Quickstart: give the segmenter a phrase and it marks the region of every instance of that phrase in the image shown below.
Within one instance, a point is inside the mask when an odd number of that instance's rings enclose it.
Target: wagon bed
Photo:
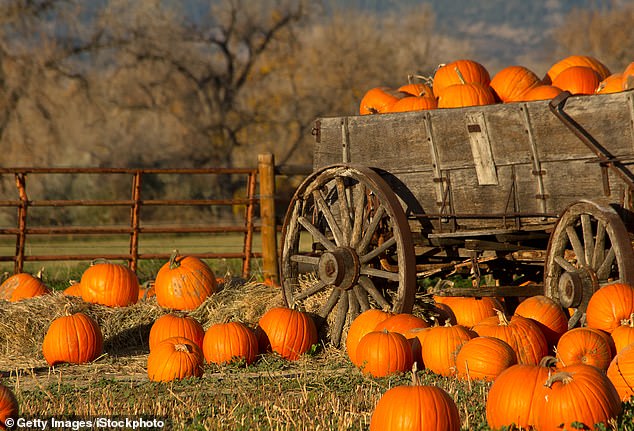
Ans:
[[[558,300],[564,306],[577,309],[569,324],[576,325],[583,317],[591,293],[607,282],[634,282],[634,255],[629,234],[634,231],[632,193],[634,178],[629,168],[634,162],[634,91],[602,95],[571,96],[567,92],[553,100],[388,114],[319,118],[315,125],[314,172],[297,190],[284,222],[281,273],[286,301],[293,305],[315,294],[324,295],[324,304],[318,313],[326,320],[329,315],[335,315],[330,332],[341,333],[349,320],[365,308],[380,307],[399,312],[411,310],[420,277],[472,260],[471,272],[479,274],[480,262],[486,262],[498,284],[493,288],[474,282],[474,291],[460,290],[460,294],[475,295],[530,296],[539,292]],[[300,287],[297,277],[307,269],[316,274],[317,284],[310,293]],[[520,273],[532,279],[532,287],[519,288]],[[457,294],[449,290],[435,293]]]

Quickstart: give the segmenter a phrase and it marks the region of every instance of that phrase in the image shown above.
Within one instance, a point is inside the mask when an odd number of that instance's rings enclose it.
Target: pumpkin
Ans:
[[[562,91],[561,89],[552,85],[538,85],[531,88],[521,95],[518,101],[531,101],[546,100],[550,100],[554,98],[559,95]]]
[[[474,326],[472,330],[480,336],[490,336],[501,339],[509,344],[513,349],[517,356],[517,362],[520,364],[538,364],[542,358],[548,354],[548,345],[545,337],[536,322],[531,319],[516,315],[512,316],[509,320],[500,310],[497,317],[486,318]]]
[[[496,103],[495,97],[490,87],[482,85],[478,83],[466,83],[464,84],[455,84],[438,91],[438,108],[452,108],[487,105]]]
[[[83,300],[90,303],[95,303],[112,307],[119,307],[128,306],[134,304],[138,301],[139,283],[135,272],[123,265],[104,261],[93,261],[89,267],[83,272],[80,283],[81,287],[81,295]]]
[[[248,365],[254,362],[258,353],[258,341],[254,332],[248,327],[240,322],[228,322],[226,323],[218,323],[209,327],[205,333],[202,346],[203,354],[207,362],[218,364],[227,364],[241,361]]]
[[[475,334],[465,327],[460,325],[451,325],[447,323],[443,326],[434,326],[427,331],[422,349],[422,359],[425,367],[437,374],[445,376],[453,376],[456,372],[456,358],[459,351],[463,344],[475,337]]]
[[[535,413],[536,409],[536,394],[540,387],[545,382],[552,370],[551,362],[553,358],[548,356],[538,364],[515,364],[500,373],[491,386],[489,390],[486,402],[486,419],[490,429],[499,429],[513,425],[518,429],[528,429],[536,423]]]
[[[599,84],[595,91],[596,94],[609,94],[618,92],[623,91],[623,73],[615,73],[602,80]]]
[[[486,380],[493,381],[503,371],[509,367],[517,363],[516,354],[509,344],[502,340],[492,337],[476,337],[463,344],[456,358],[457,378],[464,380]]]
[[[619,396],[622,401],[628,401],[634,394],[634,344],[630,344],[621,350],[612,360],[607,370],[606,375],[615,387]]]
[[[497,314],[496,310],[500,310],[504,307],[496,298],[492,297],[445,297],[442,302],[450,307],[456,320],[457,324],[470,328],[486,318],[496,316]]]
[[[607,333],[603,333],[599,330],[585,327],[578,327],[570,330],[563,334],[556,346],[556,356],[561,366],[567,366],[580,363],[588,365],[592,365],[604,371],[608,368],[613,356]]]
[[[614,345],[614,352],[617,353],[630,344],[634,343],[634,313],[632,313],[628,319],[621,320],[621,324],[614,329],[610,335],[613,341]]]
[[[150,351],[147,361],[147,368],[148,376],[151,381],[164,382],[180,379],[203,376],[203,353],[197,344],[187,338],[181,337],[170,337],[157,344],[154,349]]]
[[[527,318],[533,319],[538,325],[545,337],[549,346],[552,347],[556,345],[559,339],[568,329],[568,317],[562,307],[554,300],[544,295],[536,295],[528,298],[521,301],[516,308],[514,314]]]
[[[384,113],[388,112],[391,106],[400,99],[408,95],[407,93],[397,91],[388,87],[381,86],[372,88],[365,93],[360,103],[359,113],[362,115]]]
[[[7,429],[5,422],[8,418],[16,419],[19,413],[19,406],[16,398],[12,391],[9,388],[2,384],[0,384],[0,429]]]
[[[579,55],[572,55],[558,61],[551,66],[543,80],[546,84],[553,83],[557,76],[566,69],[573,66],[581,66],[588,67],[596,71],[600,78],[602,80],[608,77],[611,73],[606,66],[593,56]]]
[[[588,67],[582,66],[571,66],[558,74],[556,78],[552,81],[552,85],[569,92],[574,95],[583,95],[594,94],[601,81],[600,75],[594,70]]]
[[[375,407],[370,420],[370,431],[414,431],[458,431],[461,427],[460,416],[456,403],[445,390],[437,386],[421,385],[416,381],[411,385],[400,385],[387,390],[381,397]]]
[[[373,329],[376,331],[386,330],[390,332],[397,332],[402,334],[411,329],[429,327],[429,324],[421,318],[408,313],[400,313],[391,316],[377,324],[377,326]]]
[[[596,425],[602,424],[607,427],[609,423],[617,418],[622,408],[619,396],[614,386],[603,372],[593,366],[580,364],[565,367],[550,376],[537,392],[537,401],[535,415],[537,421],[536,426],[541,431],[552,431],[564,429],[596,429]]]
[[[378,309],[371,308],[358,315],[351,323],[346,336],[346,350],[349,358],[355,366],[359,366],[359,364],[356,360],[356,349],[361,338],[368,333],[374,330],[379,323],[390,317],[392,313]]]
[[[444,89],[452,85],[461,84],[469,84],[476,83],[483,87],[488,87],[491,80],[488,70],[479,62],[469,59],[460,59],[441,66],[435,72],[433,77],[432,88],[435,95],[439,96]]]
[[[16,302],[28,298],[35,297],[50,293],[50,290],[42,280],[40,271],[38,274],[34,275],[27,273],[18,273],[11,276],[4,281],[0,286],[0,300],[3,299],[12,302]]]
[[[202,260],[193,256],[181,256],[174,250],[169,260],[158,271],[154,284],[155,295],[158,305],[177,310],[193,310],[197,308],[212,294],[217,290],[216,278],[210,267]]]
[[[411,83],[403,85],[397,89],[398,92],[402,92],[417,97],[423,96],[430,97],[434,97],[433,91],[431,86],[424,83]]]
[[[306,313],[296,310],[284,307],[275,307],[270,309],[262,315],[258,322],[256,329],[260,352],[272,351],[278,354],[283,358],[290,360],[297,360],[305,353],[309,351],[318,341],[318,335],[315,323],[311,316]]]
[[[96,321],[84,313],[71,313],[68,307],[65,316],[58,317],[52,321],[44,337],[42,347],[42,351],[45,359],[49,365],[55,365],[59,363],[69,363],[78,364],[90,362],[97,358],[102,353],[103,347],[103,336],[100,328]]]
[[[373,331],[365,335],[360,341],[357,347],[357,360],[362,373],[374,377],[384,377],[399,372],[406,372],[412,367],[413,361],[413,357],[411,347],[408,341],[401,333],[383,331]]]
[[[401,99],[397,101],[388,108],[387,112],[395,113],[396,112],[404,112],[424,110],[435,109],[438,105],[437,101],[435,97],[423,96],[409,96]]]
[[[139,290],[138,301],[143,301],[155,296],[154,282],[147,282],[142,285],[141,285]]]
[[[78,282],[74,280],[70,280],[69,285],[68,287],[64,289],[62,293],[67,296],[81,297],[81,284]]]
[[[630,285],[622,283],[614,283],[603,286],[593,293],[588,303],[586,311],[586,326],[604,330],[609,333],[619,326],[621,321],[630,317],[634,310],[634,288]]]
[[[529,89],[542,83],[540,79],[533,71],[523,66],[513,65],[504,68],[494,75],[491,80],[490,85],[497,97],[503,102],[508,102],[519,101],[524,93]]]
[[[163,340],[169,338],[177,336],[186,338],[191,340],[198,346],[202,348],[205,332],[201,324],[194,318],[190,316],[180,315],[169,313],[158,318],[153,324],[150,330],[149,337],[149,347],[150,351]]]

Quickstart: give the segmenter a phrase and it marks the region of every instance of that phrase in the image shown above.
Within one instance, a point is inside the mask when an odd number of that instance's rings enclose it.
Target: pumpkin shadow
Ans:
[[[104,352],[113,357],[121,357],[138,354],[145,354],[149,352],[149,335],[153,322],[150,322],[129,328],[118,333],[104,340]]]

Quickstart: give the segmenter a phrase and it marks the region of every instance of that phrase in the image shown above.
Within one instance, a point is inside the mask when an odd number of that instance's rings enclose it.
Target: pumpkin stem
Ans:
[[[42,280],[43,275],[44,271],[44,267],[43,267],[33,276],[36,278],[40,280]]]
[[[496,312],[499,319],[499,326],[508,326],[510,322],[502,310],[495,309]]]
[[[542,357],[538,365],[541,367],[546,367],[550,368],[555,366],[559,360],[557,357],[549,355]]]
[[[466,81],[462,73],[457,66],[453,68],[457,74],[460,81],[462,85],[466,84]]]
[[[544,384],[545,387],[551,388],[555,382],[560,382],[565,385],[570,383],[574,380],[572,374],[568,372],[564,371],[560,371],[553,374],[548,378]]]
[[[66,316],[70,316],[73,314],[72,309],[72,304],[70,303],[66,303],[64,306],[64,315]]]
[[[179,255],[177,250],[173,250],[169,260],[169,269],[172,270],[176,269],[176,268],[180,267],[180,263],[177,259]]]
[[[626,325],[630,327],[634,327],[634,313],[631,313],[630,318],[628,319],[622,319],[620,323],[620,324],[625,326]]]
[[[97,258],[93,260],[92,260],[90,264],[90,266],[94,266],[98,264],[110,263],[108,259],[104,258]]]
[[[415,361],[412,366],[412,386],[420,386],[420,379],[417,373],[418,369],[417,368],[417,364]]]

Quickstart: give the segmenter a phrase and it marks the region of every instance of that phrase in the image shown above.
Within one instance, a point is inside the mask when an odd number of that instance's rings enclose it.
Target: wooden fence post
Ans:
[[[278,268],[277,233],[275,211],[275,165],[273,153],[258,154],[258,171],[260,183],[260,206],[262,249],[262,259],[263,273],[265,280],[268,279],[277,284],[279,283]]]

